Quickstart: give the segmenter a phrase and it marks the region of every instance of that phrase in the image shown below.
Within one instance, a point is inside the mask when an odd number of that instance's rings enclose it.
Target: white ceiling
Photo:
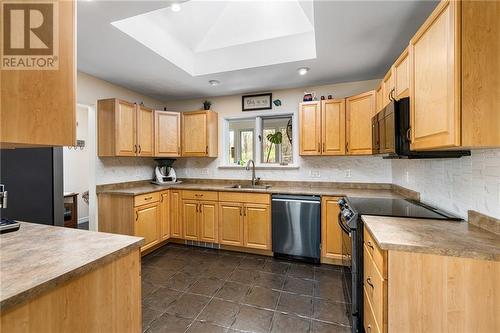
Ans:
[[[240,14],[262,6],[253,2],[190,1],[182,3],[182,11],[175,13],[166,8],[174,1],[78,1],[78,70],[158,99],[164,100],[223,95],[380,78],[407,44],[413,34],[438,3],[427,1],[373,1],[314,1],[314,6],[307,7],[307,2],[300,2],[303,13],[282,2],[273,2],[270,10],[259,23],[264,29],[252,28],[250,18]],[[142,19],[132,23],[145,26],[138,29],[126,28],[126,33],[110,23],[135,17]],[[276,40],[305,35],[313,34],[299,42],[279,44]],[[159,24],[169,43],[158,42],[158,34],[151,33]],[[296,18],[302,15],[308,20],[294,26],[289,24],[288,15]],[[296,69],[303,66],[310,67],[310,72],[304,76],[298,75]],[[148,15],[156,16],[156,24],[146,25]],[[222,83],[214,87],[207,83],[214,78]],[[313,27],[307,28],[307,22]]]

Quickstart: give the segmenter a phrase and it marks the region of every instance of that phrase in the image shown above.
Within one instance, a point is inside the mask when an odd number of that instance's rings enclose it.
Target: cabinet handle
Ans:
[[[323,146],[322,151],[325,152],[326,151],[325,147],[325,143],[323,143]]]
[[[196,211],[198,214],[198,204],[196,204]]]
[[[136,216],[135,220],[137,221],[138,219],[138,213],[136,210],[135,214],[136,212]]]
[[[368,277],[366,281],[369,286],[373,289],[374,289],[374,286],[372,282],[371,281],[371,277]]]
[[[208,144],[206,147],[206,153],[208,156]]]
[[[317,145],[318,152],[321,152],[321,145],[318,141],[318,147]]]
[[[406,133],[406,137],[409,142],[411,142],[411,127],[407,129]]]
[[[134,145],[134,154],[138,153],[137,152],[137,145]]]
[[[367,326],[368,330],[368,332],[371,332],[371,326],[369,323]]]
[[[199,212],[202,213],[202,209],[203,205],[201,204],[199,204]]]
[[[374,250],[374,248],[370,241],[367,241],[367,246],[373,250]]]
[[[140,145],[138,146],[139,150],[138,152],[140,155],[141,151],[141,146]]]
[[[246,216],[247,214],[247,208],[246,206],[243,210],[243,216]]]
[[[144,200],[148,201],[152,199],[154,197],[150,196],[149,197],[145,197]]]
[[[179,145],[178,148],[177,153],[180,154],[180,151],[181,149]]]
[[[346,152],[350,151],[349,150],[349,142],[346,142],[345,147]]]
[[[203,197],[203,194],[195,194],[196,197]]]

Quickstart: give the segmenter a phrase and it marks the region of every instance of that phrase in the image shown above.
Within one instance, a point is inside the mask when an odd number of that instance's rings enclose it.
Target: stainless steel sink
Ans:
[[[237,184],[233,184],[235,185],[227,186],[227,188],[242,189],[267,189],[271,188],[271,185],[249,185]]]

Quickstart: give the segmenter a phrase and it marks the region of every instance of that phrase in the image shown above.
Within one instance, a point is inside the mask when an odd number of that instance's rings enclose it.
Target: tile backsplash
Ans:
[[[416,191],[420,192],[422,201],[429,204],[459,215],[463,218],[467,218],[467,210],[472,209],[493,217],[500,218],[500,149],[487,149],[483,150],[473,150],[471,156],[458,159],[403,160],[392,160],[392,173],[393,183]]]
[[[126,182],[149,179],[153,178],[154,167],[156,164],[152,158],[124,157],[104,157],[102,158],[97,158],[96,167],[96,184],[99,185],[104,184]]]

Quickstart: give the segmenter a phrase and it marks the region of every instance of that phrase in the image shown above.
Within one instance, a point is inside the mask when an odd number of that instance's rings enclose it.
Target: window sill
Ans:
[[[270,170],[277,169],[281,170],[294,169],[299,169],[299,166],[294,164],[284,165],[265,165],[259,164],[261,165],[256,165],[255,168],[257,170]],[[221,165],[217,167],[220,169],[228,169],[241,170],[245,170],[246,166],[230,165]]]

